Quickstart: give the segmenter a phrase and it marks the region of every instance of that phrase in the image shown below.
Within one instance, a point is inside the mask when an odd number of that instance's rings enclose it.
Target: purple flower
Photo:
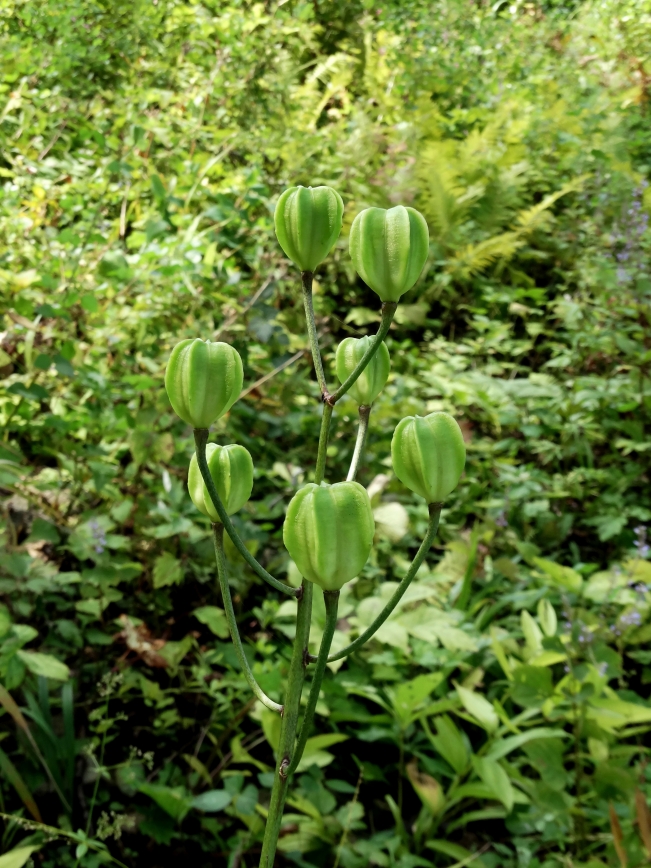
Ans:
[[[106,533],[101,527],[96,519],[92,519],[89,523],[90,530],[95,543],[94,550],[97,554],[102,554],[105,550],[107,543]]]

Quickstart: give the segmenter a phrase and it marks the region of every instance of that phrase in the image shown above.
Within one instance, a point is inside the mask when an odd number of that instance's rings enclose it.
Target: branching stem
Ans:
[[[326,397],[326,401],[333,404],[346,394],[368,365],[386,336],[393,320],[397,307],[397,303],[391,302],[385,302],[382,306],[382,318],[378,330],[366,352],[356,367],[345,381],[338,388],[333,394]]]
[[[214,523],[213,528],[213,533],[218,579],[223,601],[225,615],[237,657],[246,679],[254,694],[267,708],[282,714],[283,706],[270,699],[259,686],[246,658],[235,615],[227,575],[223,544],[224,526],[220,523]]]
[[[312,728],[315,711],[320,692],[337,621],[338,606],[340,591],[324,591],[324,597],[326,612],[326,623],[312,680],[307,706],[302,723],[292,761],[288,771],[288,775],[295,771],[302,757],[308,737]]]
[[[364,450],[368,432],[370,412],[371,412],[371,406],[365,405],[359,405],[359,423],[356,443],[349,471],[346,477],[347,481],[354,481],[356,477],[360,461]]]
[[[328,395],[327,385],[318,341],[313,304],[312,285],[313,287],[313,272],[301,272],[304,305],[307,323],[308,335],[316,374],[319,387],[323,396]]]
[[[333,662],[344,658],[367,642],[377,631],[393,612],[408,588],[425,558],[431,546],[437,532],[442,504],[429,504],[430,519],[426,535],[407,573],[392,596],[383,609],[368,628],[347,647],[329,657],[327,662]],[[316,657],[310,655],[309,662],[316,661]]]
[[[318,485],[322,482],[325,474],[329,431],[334,407],[326,402],[324,406],[318,448],[314,482]]]
[[[288,595],[296,597],[300,596],[300,590],[292,588],[274,577],[263,568],[248,550],[233,525],[220,498],[208,467],[206,456],[206,446],[209,433],[208,429],[194,429],[194,433],[198,466],[214,507],[218,514],[221,522],[236,548],[255,573],[274,588]]]

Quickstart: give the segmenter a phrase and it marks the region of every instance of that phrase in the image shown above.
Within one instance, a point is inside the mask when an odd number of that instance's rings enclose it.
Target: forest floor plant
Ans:
[[[342,227],[343,203],[338,193],[329,187],[289,188],[279,199],[275,214],[276,234],[285,254],[300,268],[308,335],[323,406],[323,413],[313,481],[300,488],[289,504],[283,530],[284,543],[303,580],[297,590],[272,576],[248,550],[229,517],[248,501],[253,487],[253,463],[247,450],[241,445],[220,446],[208,443],[210,425],[228,411],[242,391],[242,363],[237,351],[226,343],[186,339],[173,349],[166,373],[166,389],[175,412],[194,429],[196,448],[189,471],[189,491],[197,508],[212,519],[218,579],[229,629],[242,670],[258,701],[282,717],[278,754],[260,862],[261,868],[273,867],[290,780],[301,759],[311,729],[327,663],[343,659],[371,638],[395,609],[424,560],[436,534],[443,499],[457,486],[465,465],[465,447],[459,424],[445,412],[404,418],[395,429],[391,447],[394,472],[406,486],[426,499],[430,510],[427,532],[412,564],[389,601],[368,628],[346,648],[330,656],[341,586],[360,574],[372,549],[375,527],[368,491],[355,480],[366,438],[372,404],[387,381],[391,365],[385,340],[401,296],[415,285],[428,256],[429,236],[426,220],[415,209],[397,206],[388,210],[369,208],[357,215],[350,230],[350,252],[356,271],[382,299],[380,327],[374,337],[344,339],[336,353],[336,370],[341,383],[333,392],[328,389],[319,346],[312,300],[313,273],[334,246]],[[271,700],[257,683],[244,652],[231,597],[224,548],[224,530],[254,572],[273,587],[297,600],[296,630],[283,706]],[[330,424],[336,402],[349,391],[359,406],[359,431],[347,480],[330,485],[324,481]],[[323,589],[327,621],[317,657],[308,654],[314,583]],[[315,663],[306,707],[299,727],[302,691],[309,663]]]

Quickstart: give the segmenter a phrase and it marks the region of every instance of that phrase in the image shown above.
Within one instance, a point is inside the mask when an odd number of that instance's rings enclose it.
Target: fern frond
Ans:
[[[518,248],[525,243],[516,230],[497,235],[475,244],[471,244],[456,253],[447,266],[448,270],[455,272],[462,278],[468,278],[475,275],[498,259],[508,259],[512,257]]]
[[[416,172],[420,185],[419,205],[425,214],[432,230],[441,238],[447,236],[458,221],[460,213],[464,210],[464,204],[459,204],[459,197],[463,196],[464,186],[459,183],[460,168],[457,162],[455,150],[456,143],[452,141],[430,143],[420,156]]]
[[[545,212],[559,199],[568,193],[580,190],[589,175],[585,174],[569,182],[557,191],[543,198],[540,202],[528,209],[519,212],[516,219],[517,226],[516,231],[528,234],[541,226],[549,216]]]

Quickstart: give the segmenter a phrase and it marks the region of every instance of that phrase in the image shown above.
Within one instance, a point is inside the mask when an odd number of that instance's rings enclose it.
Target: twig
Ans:
[[[49,152],[59,139],[67,125],[67,120],[63,120],[56,133],[52,139],[48,144],[39,154],[36,161],[41,161]]]
[[[266,382],[291,365],[307,353],[307,350],[302,349],[295,354],[272,371],[258,380],[249,387],[241,392],[239,398],[240,400],[248,395],[253,391]]]
[[[214,334],[214,341],[218,338],[221,333],[229,329],[239,317],[248,312],[255,304],[272,282],[270,277],[254,294],[241,310],[228,317]]]
[[[346,841],[352,819],[353,810],[355,805],[358,800],[360,790],[363,779],[363,768],[360,768],[360,770],[356,787],[353,798],[351,802],[346,823],[344,827],[337,851],[335,862],[332,868],[338,868],[341,855],[342,849]]]

